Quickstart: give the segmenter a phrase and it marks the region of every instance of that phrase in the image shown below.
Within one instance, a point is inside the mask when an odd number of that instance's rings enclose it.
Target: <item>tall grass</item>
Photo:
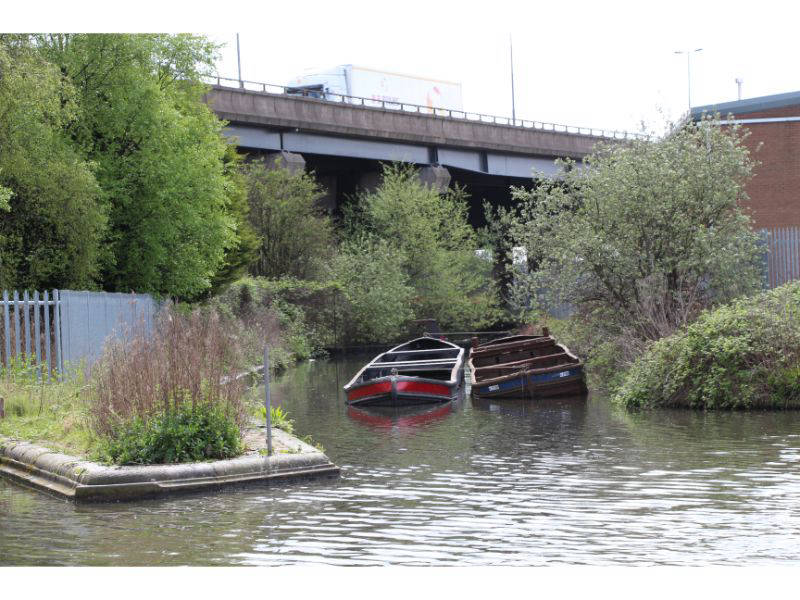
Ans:
[[[37,363],[34,355],[21,354],[10,358],[8,366],[0,365],[0,398],[4,398],[5,412],[7,416],[22,416],[41,415],[46,409],[75,394],[75,390],[84,386],[84,379],[77,373],[71,375],[69,384],[65,385],[56,381],[55,374],[51,375],[52,381],[48,384],[46,366]]]
[[[42,443],[47,446],[70,453],[91,452],[97,440],[89,425],[91,420],[89,399],[92,387],[83,379],[81,371],[73,373],[62,382],[53,379],[48,383],[44,372],[37,378],[39,371],[32,357],[21,356],[12,358],[8,367],[0,368],[0,397],[4,400],[5,418],[0,419],[0,435]]]
[[[199,404],[219,408],[238,426],[244,425],[247,416],[244,404],[245,379],[235,377],[244,365],[241,324],[221,317],[216,311],[195,310],[187,314],[171,308],[162,311],[150,335],[141,329],[129,332],[119,340],[108,344],[102,358],[92,371],[95,388],[92,409],[95,429],[102,435],[111,435],[117,426],[135,419],[147,420],[157,414],[168,414],[190,404],[193,409]]]
[[[86,453],[92,458],[120,463],[178,462],[235,456],[242,450],[240,432],[248,418],[247,377],[237,377],[261,358],[265,339],[274,347],[280,347],[281,327],[274,311],[256,311],[241,318],[208,307],[191,311],[168,307],[159,314],[150,333],[141,325],[109,342],[87,381],[82,368],[66,377],[64,381],[47,383],[37,376],[37,367],[22,356],[7,368],[0,369],[0,395],[5,401],[6,418],[0,420],[0,435],[37,442],[70,453]],[[278,419],[284,426],[292,427],[288,418]]]

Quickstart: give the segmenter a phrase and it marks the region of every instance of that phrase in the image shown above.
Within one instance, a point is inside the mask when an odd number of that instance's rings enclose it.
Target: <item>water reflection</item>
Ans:
[[[566,421],[577,422],[585,417],[587,402],[587,395],[573,397],[551,398],[534,400],[528,399],[505,399],[471,398],[472,405],[476,410],[502,414],[525,419],[543,420],[547,422],[560,421]]]
[[[423,406],[375,407],[362,407],[348,406],[347,413],[350,418],[372,427],[398,429],[412,429],[444,418],[453,412],[453,402]]]
[[[72,505],[0,480],[0,564],[55,564],[120,565],[238,564],[501,565],[573,564],[800,564],[800,413],[694,413],[679,411],[629,414],[598,398],[537,401],[466,400],[422,410],[352,414],[340,386],[365,360],[357,358],[304,364],[273,382],[272,399],[291,413],[298,435],[312,435],[342,469],[341,480],[276,487],[259,487],[117,505]]]

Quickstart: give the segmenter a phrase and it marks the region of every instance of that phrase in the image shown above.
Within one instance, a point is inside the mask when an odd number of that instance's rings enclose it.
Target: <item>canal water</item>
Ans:
[[[501,565],[589,564],[598,565],[739,565],[800,563],[800,413],[706,414],[680,411],[627,414],[596,398],[544,402],[508,401],[476,402],[467,397],[452,405],[410,412],[357,412],[346,408],[341,388],[363,362],[363,358],[305,363],[273,383],[272,398],[293,416],[297,435],[310,435],[342,469],[341,479],[277,487],[255,487],[198,495],[110,505],[74,505],[0,480],[0,565]]]

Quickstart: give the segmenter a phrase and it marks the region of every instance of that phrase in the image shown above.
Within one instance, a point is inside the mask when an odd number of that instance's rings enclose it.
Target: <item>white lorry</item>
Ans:
[[[462,111],[461,84],[380,71],[352,65],[341,65],[333,68],[312,72],[293,79],[287,88],[288,93],[328,99],[347,101],[341,96],[350,96],[369,100],[417,105],[432,108],[441,108]]]

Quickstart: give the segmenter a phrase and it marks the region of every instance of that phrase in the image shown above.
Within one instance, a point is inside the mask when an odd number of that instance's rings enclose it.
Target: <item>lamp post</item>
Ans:
[[[676,54],[686,54],[687,58],[687,80],[688,96],[689,110],[691,113],[691,72],[690,61],[692,53],[696,53],[702,51],[702,48],[698,48],[693,50],[677,51],[673,52]]]
[[[240,48],[239,35],[240,33],[236,33],[236,41],[237,59],[237,63],[239,87],[242,88],[244,87],[243,84],[241,72]]]
[[[513,52],[513,43],[511,33],[509,33],[510,62],[511,76],[511,84],[512,106],[512,124],[516,125],[515,110],[515,103],[514,80],[514,75]]]

